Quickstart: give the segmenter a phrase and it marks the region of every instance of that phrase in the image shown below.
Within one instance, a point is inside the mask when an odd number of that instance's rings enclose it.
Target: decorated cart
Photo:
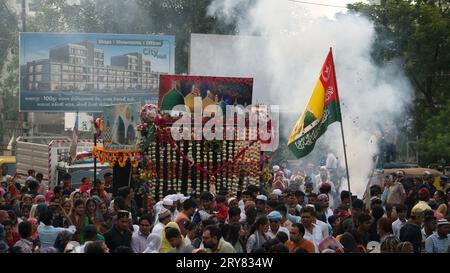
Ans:
[[[212,107],[202,107],[202,116],[191,115],[190,111],[194,112],[193,104],[187,101],[194,91],[197,98],[204,100],[210,98],[214,102],[207,105],[218,107],[228,98],[217,90],[224,90],[223,81],[228,84],[231,78],[172,76],[161,76],[160,105],[147,104],[143,106],[135,105],[126,105],[106,107],[102,120],[97,120],[96,125],[103,138],[103,146],[95,146],[93,155],[101,162],[108,162],[112,165],[119,164],[122,168],[129,162],[139,173],[139,180],[146,182],[149,188],[149,194],[160,199],[170,190],[187,194],[205,191],[227,189],[235,193],[243,190],[250,185],[260,186],[262,176],[268,181],[267,174],[262,172],[263,163],[268,159],[262,155],[262,148],[270,142],[273,135],[271,120],[267,107],[258,106],[252,107],[245,113],[234,112],[233,116],[219,115],[213,110],[205,116],[204,112]],[[233,78],[233,88],[238,84],[251,89],[251,79]],[[185,111],[178,112],[168,110],[181,102],[185,107]],[[206,137],[207,127],[215,137],[213,139]],[[183,92],[180,83],[185,85],[191,92]],[[202,88],[208,88],[206,94],[202,97]],[[236,106],[237,97],[234,104],[228,103],[227,106]],[[199,89],[195,91],[195,85],[200,82]],[[184,125],[180,126],[181,119],[185,121]],[[215,85],[211,87],[211,80]],[[166,82],[172,83],[169,87]]]

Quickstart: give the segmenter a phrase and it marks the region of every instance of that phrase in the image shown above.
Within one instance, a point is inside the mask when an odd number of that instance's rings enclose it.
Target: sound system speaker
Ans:
[[[124,167],[120,167],[118,163],[115,164],[113,168],[113,178],[112,189],[113,197],[116,197],[118,194],[118,189],[125,186],[129,186],[130,177],[131,165],[129,161],[128,161],[126,165]],[[130,181],[130,185],[132,184]]]

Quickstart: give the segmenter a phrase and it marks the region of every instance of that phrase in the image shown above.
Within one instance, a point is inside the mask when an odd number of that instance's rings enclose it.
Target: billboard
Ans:
[[[105,105],[129,103],[157,103],[158,96],[159,74],[173,74],[175,66],[175,36],[155,35],[56,33],[20,33],[20,111],[27,112],[102,112]]]
[[[200,97],[202,101],[202,107],[204,108],[212,104],[218,105],[225,111],[226,105],[240,105],[244,106],[251,105],[252,101],[253,78],[221,77],[195,76],[160,75],[159,104],[161,110],[165,111],[172,110],[174,106],[183,104],[189,107],[193,113],[194,107],[194,97]]]
[[[103,107],[103,122],[104,130],[102,135],[103,139],[103,148],[110,150],[136,150],[137,148],[139,136],[136,128],[139,123],[140,125],[140,111],[141,107],[140,102],[136,104],[125,104],[106,106]]]

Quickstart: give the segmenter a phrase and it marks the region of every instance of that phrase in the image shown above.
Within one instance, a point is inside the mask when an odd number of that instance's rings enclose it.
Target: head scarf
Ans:
[[[160,253],[167,253],[172,247],[166,237],[166,234],[165,229],[170,228],[176,228],[180,233],[181,235],[181,231],[177,223],[175,222],[169,222],[165,227],[165,228],[162,234],[162,241],[160,251]]]
[[[29,218],[30,216],[30,218],[34,218],[36,217],[35,213],[36,215],[36,211],[38,206],[37,204],[33,204],[30,210]]]
[[[44,200],[42,201],[46,202],[46,200],[44,195],[37,195],[35,198],[35,203],[38,203],[39,200]]]
[[[151,233],[153,234],[150,234],[147,240],[148,241],[148,245],[146,249],[145,249],[143,253],[159,253],[159,251],[161,247],[161,240],[162,240],[161,236]]]

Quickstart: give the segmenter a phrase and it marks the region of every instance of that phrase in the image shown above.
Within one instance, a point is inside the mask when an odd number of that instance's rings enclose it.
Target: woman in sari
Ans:
[[[84,244],[84,235],[85,227],[91,223],[89,218],[86,214],[85,206],[83,201],[81,200],[80,200],[75,201],[75,202],[70,215],[69,216],[70,219],[73,224],[76,228],[76,232],[73,237],[73,238],[81,244]]]

